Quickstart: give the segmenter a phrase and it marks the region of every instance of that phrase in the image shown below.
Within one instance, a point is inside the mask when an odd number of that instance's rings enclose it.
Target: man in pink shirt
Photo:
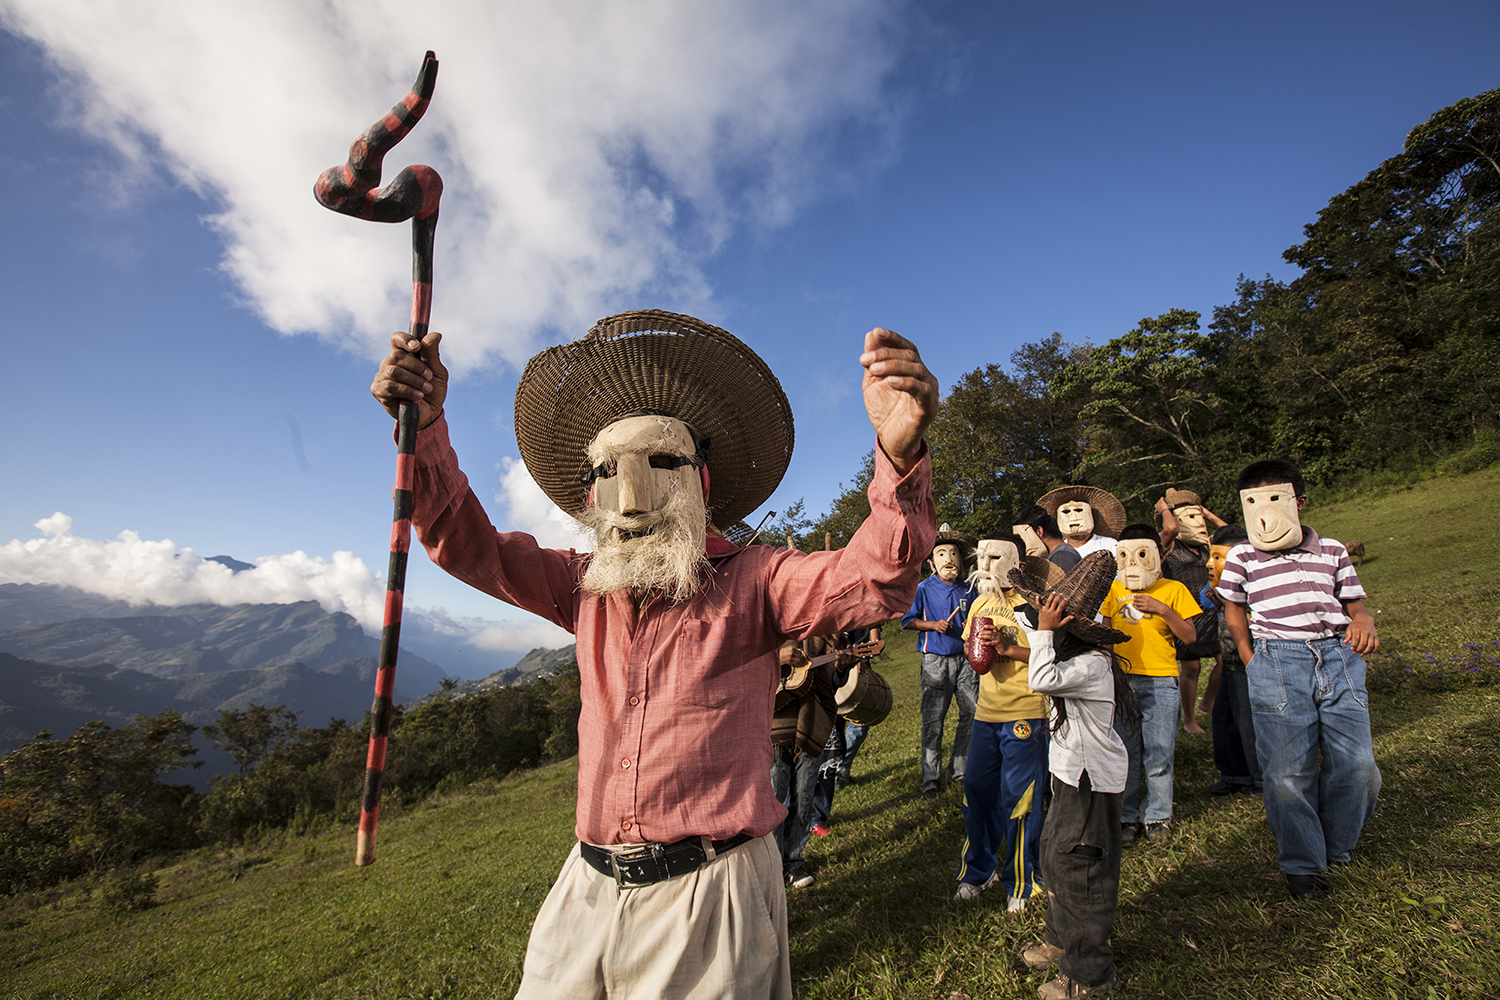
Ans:
[[[420,407],[412,524],[433,562],[469,584],[576,634],[582,701],[575,847],[538,915],[528,949],[519,997],[791,997],[782,866],[771,834],[785,815],[770,786],[771,722],[782,640],[830,633],[893,617],[909,604],[935,531],[925,431],[938,406],[938,385],[910,341],[878,327],[865,336],[863,393],[878,442],[869,518],[843,551],[806,553],[760,545],[739,548],[716,531],[749,514],[772,493],[791,457],[791,413],[779,385],[762,360],[728,333],[683,315],[640,311],[606,318],[580,341],[548,349],[531,361],[518,387],[516,425],[520,449],[531,475],[557,504],[595,531],[596,553],[542,549],[528,534],[496,532],[457,464],[442,413],[448,375],[439,358],[439,333],[417,342],[397,333],[371,390],[392,414],[402,400]]]

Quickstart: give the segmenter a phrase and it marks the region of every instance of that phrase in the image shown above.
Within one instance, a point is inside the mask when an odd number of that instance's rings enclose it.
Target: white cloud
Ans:
[[[395,0],[267,0],[238,4],[177,0],[0,0],[0,24],[37,42],[60,71],[78,127],[111,143],[135,170],[161,169],[222,208],[208,220],[225,242],[223,265],[264,322],[283,332],[311,332],[371,355],[383,354],[389,331],[405,317],[409,291],[409,228],[360,222],[319,208],[310,194],[314,177],[343,158],[349,142],[409,88],[426,46],[437,51],[441,67],[434,103],[418,128],[387,157],[385,180],[407,163],[430,162],[445,178],[437,252],[434,326],[456,334],[445,346],[459,363],[526,360],[540,341],[576,335],[608,310],[647,304],[715,312],[701,265],[736,229],[780,226],[843,171],[868,168],[889,149],[892,115],[883,87],[896,59],[893,22],[899,0],[678,0],[406,3]]]
[[[592,551],[594,546],[593,536],[573,518],[557,507],[535,482],[520,459],[506,457],[499,466],[500,490],[494,497],[497,502],[505,505],[508,511],[505,521],[515,530],[531,534],[543,547]]]
[[[161,605],[317,602],[325,611],[350,613],[367,632],[378,635],[382,624],[386,580],[349,552],[341,551],[328,558],[298,552],[257,558],[252,569],[236,572],[170,540],[142,540],[135,531],[123,531],[113,540],[86,539],[72,536],[73,519],[59,511],[34,523],[46,537],[24,540],[14,539],[0,547],[0,583],[52,584],[72,587],[135,605]],[[403,641],[426,637],[453,647],[465,645],[487,651],[527,651],[538,646],[559,647],[573,641],[564,630],[527,614],[514,621],[450,617],[442,608],[427,610],[407,604],[403,613]]]

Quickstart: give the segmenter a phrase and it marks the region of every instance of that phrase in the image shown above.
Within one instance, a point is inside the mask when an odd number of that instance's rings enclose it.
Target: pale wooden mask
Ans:
[[[1086,501],[1080,500],[1062,502],[1057,508],[1056,517],[1062,535],[1067,538],[1085,540],[1094,533],[1095,525],[1092,507]]]
[[[1026,556],[1040,556],[1045,557],[1049,551],[1046,545],[1039,537],[1032,526],[1021,524],[1011,526],[1013,532],[1023,539],[1026,549]]]
[[[1161,559],[1158,545],[1151,539],[1133,538],[1119,541],[1116,548],[1117,562],[1121,581],[1127,589],[1137,592],[1147,590],[1161,578]]]
[[[1299,512],[1306,499],[1295,495],[1290,483],[1254,487],[1240,491],[1244,524],[1252,545],[1258,550],[1269,552],[1284,551],[1295,547],[1302,541],[1303,535]]]

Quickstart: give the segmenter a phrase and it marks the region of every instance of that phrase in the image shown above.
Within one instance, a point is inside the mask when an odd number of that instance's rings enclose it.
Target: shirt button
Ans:
[[[623,821],[621,825],[623,830],[628,831],[633,827],[632,821],[628,820]]]
[[[628,769],[631,765],[630,759],[626,758],[621,760],[621,764],[622,768]]]
[[[631,696],[628,703],[632,706],[639,705],[639,698],[636,696]]]

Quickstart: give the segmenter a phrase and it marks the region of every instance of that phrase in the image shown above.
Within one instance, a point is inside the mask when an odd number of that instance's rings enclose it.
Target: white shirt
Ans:
[[[1125,745],[1112,726],[1115,712],[1114,689],[1110,653],[1095,648],[1064,661],[1056,661],[1052,631],[1031,630],[1022,619],[1031,649],[1028,677],[1032,690],[1050,695],[1054,699],[1052,712],[1055,723],[1058,698],[1066,700],[1067,720],[1052,733],[1049,755],[1049,772],[1071,786],[1078,787],[1082,773],[1087,770],[1094,792],[1123,792],[1126,784],[1128,761]]]
[[[1094,532],[1089,539],[1075,549],[1080,559],[1098,551],[1103,551],[1114,555],[1117,547],[1117,540]],[[1066,543],[1071,546],[1071,542]]]

